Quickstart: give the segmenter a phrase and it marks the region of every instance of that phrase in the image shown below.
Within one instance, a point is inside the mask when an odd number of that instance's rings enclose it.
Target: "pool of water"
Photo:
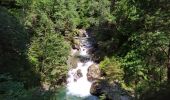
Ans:
[[[67,89],[64,87],[60,87],[62,88],[57,89],[56,93],[53,95],[52,100],[98,100],[98,97],[92,95],[85,97],[80,97],[73,95],[71,95],[67,93]]]

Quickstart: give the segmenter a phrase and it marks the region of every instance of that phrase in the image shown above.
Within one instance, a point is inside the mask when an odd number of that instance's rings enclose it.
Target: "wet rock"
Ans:
[[[46,82],[42,83],[42,89],[47,91],[48,89],[49,91],[50,85],[49,83],[44,83]]]
[[[74,56],[78,50],[76,49],[71,49],[71,51],[70,56]]]
[[[107,95],[107,99],[108,97],[109,96],[110,98],[111,95],[108,95],[111,91],[110,92],[111,88],[107,81],[103,80],[96,80],[98,81],[94,81],[91,86],[90,93],[93,95],[99,96],[103,94]]]
[[[87,56],[80,56],[79,58],[81,62],[85,63],[91,59]]]
[[[75,49],[79,50],[79,46],[74,44],[73,43],[72,48]]]
[[[79,32],[79,36],[82,37],[86,37],[86,30],[80,29]]]
[[[70,56],[68,60],[68,64],[70,68],[75,68],[73,69],[77,68],[77,63],[79,60],[76,55],[78,53],[75,53],[75,55]]]
[[[95,64],[93,64],[88,68],[87,77],[88,81],[93,81],[100,78],[100,71],[99,67]]]
[[[73,39],[73,41],[72,48],[75,49],[79,50],[80,48],[80,41],[77,39]]]
[[[132,100],[132,98],[128,95],[130,94],[128,94],[123,90],[122,90],[118,84],[110,84],[105,80],[101,80],[99,81],[100,80],[93,82],[93,84],[91,86],[90,92],[91,94],[96,96],[100,96],[104,94],[106,96],[106,100]]]
[[[78,81],[76,80],[78,79],[74,79],[74,82]]]
[[[83,77],[83,75],[80,69],[78,69],[74,75],[74,81],[78,81],[76,80],[80,78]]]
[[[83,76],[81,70],[79,68],[77,71],[77,75],[79,78]]]

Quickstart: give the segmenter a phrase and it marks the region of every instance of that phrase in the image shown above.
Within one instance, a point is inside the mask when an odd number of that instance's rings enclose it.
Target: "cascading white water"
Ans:
[[[90,65],[94,64],[94,62],[89,59],[86,59],[86,61],[82,61],[82,62],[80,61],[82,60],[78,61],[77,66],[75,69],[71,69],[68,73],[68,77],[69,76],[67,80],[68,84],[67,85],[67,90],[68,90],[67,94],[74,95],[81,97],[85,97],[90,96],[90,91],[91,85],[92,83],[87,80],[87,72]],[[90,50],[91,44],[88,40],[88,36],[86,32],[85,37],[78,38],[80,39],[80,47],[79,51],[76,52],[79,52],[79,56],[82,57],[90,58],[89,54],[88,53],[89,48]],[[82,74],[82,76],[78,78],[74,75],[77,74],[78,69],[79,70],[80,70]],[[74,53],[76,53],[75,50]]]
[[[89,96],[90,94],[90,92],[91,82],[88,81],[86,76],[88,67],[93,63],[91,62],[87,62],[86,64],[79,62],[78,63],[78,67],[75,69],[69,71],[69,75],[70,77],[68,79],[67,90],[68,88],[68,94],[76,95],[82,97]],[[75,81],[75,79],[74,75],[79,68],[81,71],[83,76]]]

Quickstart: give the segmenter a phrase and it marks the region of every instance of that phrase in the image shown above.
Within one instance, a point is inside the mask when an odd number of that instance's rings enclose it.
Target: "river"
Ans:
[[[78,57],[79,60],[76,62],[76,66],[73,67],[75,68],[71,68],[68,73],[67,84],[65,88],[58,89],[60,90],[57,97],[59,97],[56,99],[63,100],[98,100],[98,97],[94,96],[90,94],[90,90],[92,83],[93,82],[88,81],[87,76],[88,69],[92,64],[96,64],[92,60],[90,55],[89,52],[90,49],[93,48],[90,36],[89,35],[85,30],[83,34],[83,36],[75,37],[79,42],[80,48],[79,46],[79,50],[75,49],[72,49],[72,54],[70,55]]]

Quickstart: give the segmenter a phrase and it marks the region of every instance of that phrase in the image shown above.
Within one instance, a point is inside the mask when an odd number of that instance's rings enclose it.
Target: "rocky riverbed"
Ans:
[[[111,84],[101,76],[101,72],[100,69],[97,64],[92,57],[91,51],[94,51],[96,48],[93,47],[93,42],[91,41],[95,41],[90,37],[90,33],[88,33],[84,30],[79,30],[79,34],[75,37],[74,38],[74,44],[72,44],[72,48],[71,57],[69,58],[69,62],[68,64],[70,68],[68,75],[67,84],[67,93],[68,95],[72,95],[83,98],[89,98],[85,100],[97,100],[101,95],[105,95],[105,99],[108,100],[130,100],[132,99],[128,93],[122,89],[121,88],[119,84],[117,83],[116,82]]]

